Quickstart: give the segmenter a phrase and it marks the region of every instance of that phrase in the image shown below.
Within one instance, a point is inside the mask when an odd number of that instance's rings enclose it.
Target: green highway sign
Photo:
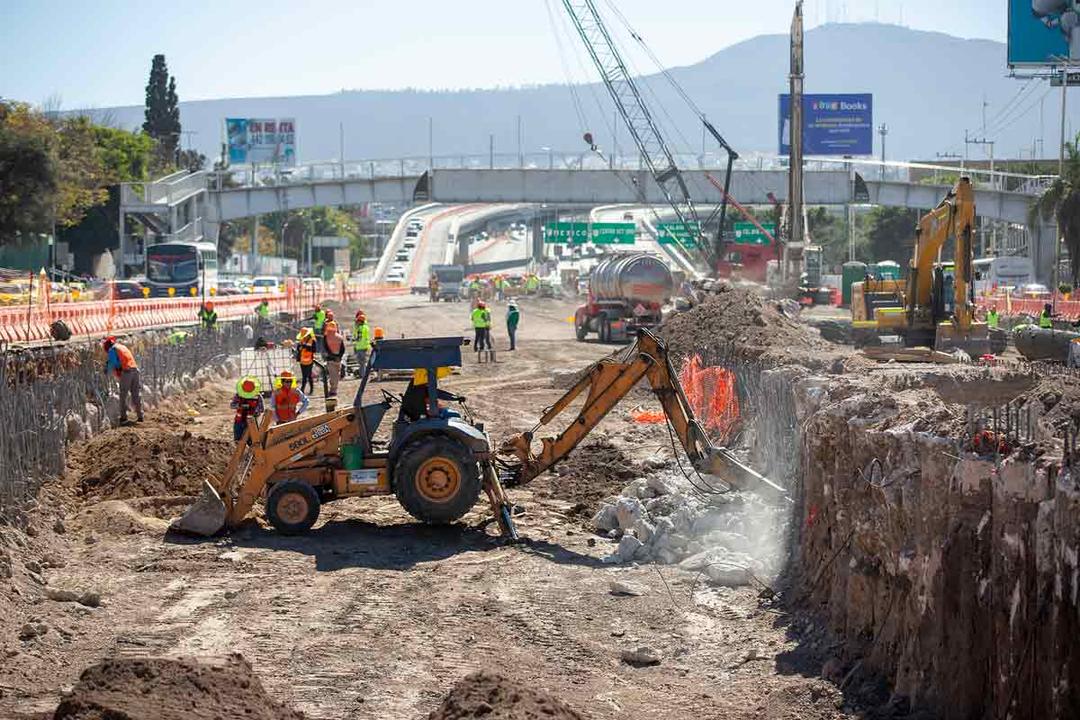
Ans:
[[[660,244],[680,244],[686,247],[696,247],[700,233],[700,224],[696,222],[683,223],[679,222],[658,222],[655,226]]]
[[[632,223],[598,223],[576,222],[546,223],[544,230],[544,244],[581,244],[587,242],[591,242],[595,244],[634,244],[636,237],[636,225]]]
[[[753,223],[749,222],[734,222],[734,244],[751,245],[770,245],[769,239],[764,232]],[[761,223],[762,227],[775,238],[776,234],[776,223]]]

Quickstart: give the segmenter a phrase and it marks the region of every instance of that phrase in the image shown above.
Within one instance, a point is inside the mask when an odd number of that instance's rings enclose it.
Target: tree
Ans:
[[[12,242],[19,233],[44,232],[50,230],[53,207],[57,192],[57,165],[53,129],[42,115],[23,104],[0,102],[0,243]]]
[[[912,256],[914,247],[915,229],[918,222],[920,213],[916,210],[906,208],[879,206],[874,208],[861,219],[867,240],[867,249],[870,256],[869,261],[874,262],[889,260],[895,261],[906,268]]]
[[[807,210],[809,233],[814,243],[822,247],[824,266],[830,268],[842,265],[848,259],[849,251],[849,242],[847,225],[843,218],[823,207],[815,207]]]
[[[1054,218],[1058,225],[1058,236],[1062,238],[1068,252],[1073,286],[1077,285],[1080,280],[1080,151],[1077,146],[1080,142],[1080,133],[1075,140],[1065,145],[1066,157],[1063,173],[1033,202],[1029,212],[1029,227],[1036,227],[1040,216],[1044,221]]]
[[[105,202],[109,198],[106,186],[109,182],[96,145],[95,128],[87,117],[74,117],[62,120],[57,128],[58,185],[59,191],[55,204],[55,220],[57,225],[66,228],[78,224],[85,216],[89,209]]]
[[[159,161],[164,165],[171,164],[176,155],[180,137],[181,127],[175,78],[169,76],[164,55],[159,53],[153,57],[149,80],[146,87],[145,116],[142,130],[159,144]]]

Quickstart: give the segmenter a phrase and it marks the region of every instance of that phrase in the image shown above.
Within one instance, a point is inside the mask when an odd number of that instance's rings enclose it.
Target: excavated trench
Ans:
[[[739,308],[752,307],[751,332],[730,332],[709,305],[731,306],[734,297],[723,293],[679,319],[684,328],[725,340],[708,348],[706,361],[734,369],[746,418],[741,441],[755,467],[791,489],[793,511],[787,530],[787,602],[794,615],[812,618],[835,648],[822,671],[844,690],[891,716],[1051,718],[1079,716],[1080,705],[1080,479],[1063,457],[1065,428],[1076,428],[1080,413],[1080,381],[1065,373],[1047,378],[1042,371],[964,366],[869,365],[855,357],[839,358],[810,340],[791,344],[789,321],[763,301],[740,298]],[[973,449],[971,437],[994,418],[1007,445]],[[766,333],[774,322],[782,325],[781,342],[770,344]],[[681,332],[671,338],[674,346],[687,341]]]

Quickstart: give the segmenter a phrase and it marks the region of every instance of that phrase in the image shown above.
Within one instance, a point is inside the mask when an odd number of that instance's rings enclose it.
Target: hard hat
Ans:
[[[214,308],[214,302],[210,301],[206,303],[206,306],[207,310],[213,310]]]
[[[380,340],[384,338],[385,333],[383,328],[377,326],[374,330],[374,337],[376,340]]]
[[[339,332],[339,327],[337,323],[333,319],[328,319],[324,326],[324,330],[325,334],[335,333]]]
[[[274,388],[279,389],[284,385],[291,387],[296,386],[296,377],[290,370],[283,370],[280,374],[274,381]]]
[[[115,336],[109,336],[102,341],[102,344],[105,350],[110,349],[116,342]]]
[[[239,380],[236,387],[237,393],[241,398],[248,399],[254,399],[259,396],[261,389],[259,380],[253,376],[245,376]]]
[[[310,336],[314,334],[311,328],[303,327],[305,328],[301,328],[296,337],[297,341],[301,341]]]

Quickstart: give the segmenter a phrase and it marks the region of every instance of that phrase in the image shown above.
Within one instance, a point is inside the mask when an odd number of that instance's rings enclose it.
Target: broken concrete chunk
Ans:
[[[624,650],[621,655],[621,659],[625,663],[635,667],[642,667],[658,665],[661,663],[662,659],[660,652],[649,646],[643,646],[630,650]]]
[[[628,534],[622,537],[616,550],[613,554],[604,558],[604,562],[609,563],[627,563],[632,561],[639,549],[643,548],[643,543],[632,535]]]
[[[618,521],[618,526],[624,530],[632,528],[635,523],[643,514],[643,507],[640,501],[635,497],[620,497],[614,505]]]
[[[647,481],[647,486],[653,490],[659,496],[669,495],[676,492],[678,488],[674,482],[670,479],[658,474],[655,474],[648,477]]]
[[[615,507],[609,504],[603,504],[594,516],[592,520],[592,524],[595,529],[601,531],[609,531],[618,528],[618,518]]]
[[[612,580],[609,584],[609,590],[612,595],[627,596],[642,596],[648,594],[648,589],[643,585],[629,581],[617,580]]]
[[[749,584],[750,580],[750,573],[748,568],[745,564],[723,560],[708,565],[703,569],[704,573],[713,584],[729,587],[737,587]]]
[[[51,600],[58,602],[75,602],[79,599],[79,594],[73,591],[69,590],[50,587],[45,587],[45,595]]]
[[[655,532],[655,527],[643,518],[639,518],[635,523],[633,527],[634,535],[643,543],[648,543],[652,538]]]

